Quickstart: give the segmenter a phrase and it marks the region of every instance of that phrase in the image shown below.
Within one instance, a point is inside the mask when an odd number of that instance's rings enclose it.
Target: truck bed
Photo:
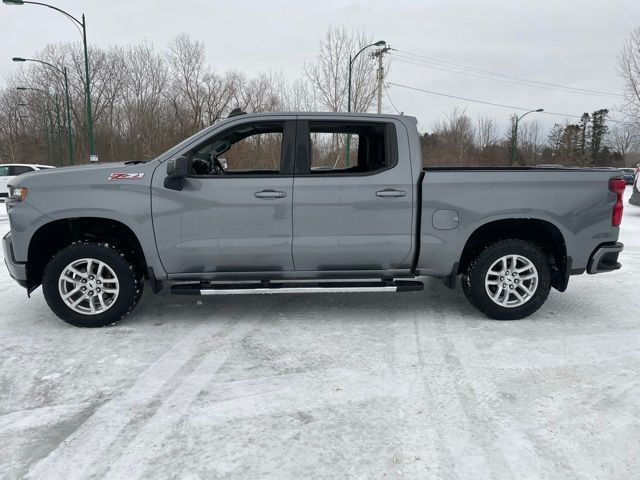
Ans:
[[[612,208],[617,196],[608,187],[610,179],[622,177],[620,171],[614,168],[528,167],[425,167],[419,191],[421,206],[420,252],[417,267],[424,274],[440,276],[450,275],[452,262],[457,262],[465,245],[471,236],[483,226],[496,222],[509,222],[509,232],[530,234],[544,226],[560,234],[556,238],[558,242],[564,242],[572,273],[581,273],[586,269],[589,256],[600,243],[617,241],[619,229],[611,226]]]

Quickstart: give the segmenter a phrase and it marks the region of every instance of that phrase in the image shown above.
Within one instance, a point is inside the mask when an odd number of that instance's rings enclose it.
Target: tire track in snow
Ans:
[[[430,337],[438,340],[439,348],[449,371],[455,381],[453,386],[458,393],[461,406],[469,422],[468,429],[477,443],[481,442],[486,453],[493,478],[549,478],[558,474],[558,466],[563,465],[567,478],[586,478],[578,473],[583,469],[571,467],[571,462],[561,461],[556,451],[547,449],[542,450],[538,435],[524,431],[523,419],[510,416],[505,400],[499,396],[499,389],[488,375],[493,369],[481,369],[482,356],[476,348],[475,337],[460,334],[461,330],[446,313],[448,306],[439,299],[435,310],[439,312],[439,318],[433,325]],[[551,462],[541,460],[549,457],[553,458]],[[530,363],[526,368],[531,369]],[[534,424],[531,431],[535,431]]]
[[[456,378],[456,389],[460,392],[459,397],[466,414],[472,421],[477,438],[481,439],[487,452],[494,460],[494,478],[546,478],[540,471],[541,462],[534,443],[522,428],[521,423],[506,413],[507,408],[504,400],[498,396],[498,388],[488,376],[488,371],[478,371],[478,365],[471,363],[470,359],[477,360],[481,358],[476,349],[473,338],[456,336],[452,338],[446,325],[439,321],[438,337],[444,351],[448,351],[447,360],[450,369]]]
[[[103,404],[68,437],[45,457],[34,465],[27,474],[27,478],[61,478],[65,479],[86,478],[85,472],[93,466],[94,462],[99,461],[110,445],[115,441],[125,428],[144,407],[151,403],[167,382],[193,357],[199,353],[202,342],[220,334],[227,321],[212,322],[213,314],[202,324],[198,325],[178,341],[163,355],[148,367],[126,391]]]
[[[233,351],[237,350],[239,342],[254,330],[259,320],[263,320],[277,308],[282,308],[282,304],[276,301],[271,307],[266,309],[258,319],[240,324],[225,336],[226,343],[222,348],[208,353],[187,377],[160,406],[152,417],[146,421],[135,437],[129,444],[125,451],[109,469],[104,478],[118,480],[124,478],[131,480],[143,477],[152,459],[155,452],[159,450],[167,436],[172,433],[173,429],[188,412],[191,406],[198,396],[212,380]]]
[[[396,374],[402,378],[401,386],[398,390],[398,414],[401,424],[397,437],[398,446],[395,451],[393,460],[399,473],[406,475],[410,478],[420,478],[428,474],[440,479],[442,465],[448,463],[452,455],[445,443],[442,432],[432,411],[433,399],[428,385],[423,377],[425,367],[418,352],[416,312],[412,312],[402,319],[396,319],[393,324],[395,357],[394,359]]]
[[[449,291],[431,282],[426,282],[426,310],[417,304],[404,320],[395,322],[395,337],[396,365],[401,370],[406,383],[401,401],[400,414],[405,422],[400,442],[403,450],[398,463],[402,463],[402,474],[410,478],[491,478],[493,469],[485,452],[477,442],[472,432],[471,421],[465,410],[454,373],[450,370],[447,359],[448,353],[436,340],[435,324],[441,304],[440,295],[455,297]]]
[[[235,347],[234,343],[240,341],[255,328],[256,321],[249,323],[245,323],[235,328],[226,338],[230,345],[223,349],[210,352],[175,390],[169,397],[165,399],[152,417],[146,422],[122,455],[109,470],[103,478],[118,480],[125,478],[129,480],[141,478],[149,466],[149,453],[155,452],[183,416],[187,415],[190,407],[200,393],[215,376],[220,367],[224,364]]]
[[[520,432],[515,431],[509,426],[511,422],[503,421],[503,410],[491,408],[501,400],[496,397],[497,387],[484,377],[468,373],[474,371],[473,366],[463,364],[464,358],[470,352],[460,351],[456,348],[459,343],[466,345],[473,344],[473,339],[460,334],[461,330],[456,324],[452,327],[456,330],[452,331],[447,327],[453,319],[463,322],[468,318],[456,318],[450,314],[451,304],[437,296],[434,300],[434,311],[438,313],[431,323],[421,323],[418,327],[421,332],[419,339],[422,343],[421,352],[426,350],[425,345],[443,361],[442,371],[447,379],[443,386],[456,403],[460,416],[451,418],[450,421],[461,423],[475,450],[473,456],[481,455],[488,471],[481,475],[463,464],[464,451],[455,456],[456,478],[497,478],[502,479],[522,477],[522,472],[537,472],[538,458],[530,440]],[[523,462],[529,470],[523,469],[521,464],[515,462],[513,452],[504,450],[504,437],[523,443],[514,445],[517,450],[515,457],[524,454]],[[446,398],[438,390],[435,397],[440,399],[440,404]],[[530,476],[524,478],[541,478],[535,475]]]
[[[444,478],[511,478],[510,472],[506,469],[497,466],[495,457],[490,456],[479,442],[473,427],[474,419],[469,417],[465,401],[459,387],[458,373],[451,368],[448,359],[450,353],[437,342],[438,335],[434,330],[435,317],[428,316],[427,321],[416,319],[414,324],[418,358],[425,393],[429,401],[430,409],[428,413],[432,425],[435,425],[441,440],[439,451],[440,457],[440,475]],[[507,475],[499,476],[495,475],[496,470],[500,470]],[[436,304],[434,312],[439,308]]]

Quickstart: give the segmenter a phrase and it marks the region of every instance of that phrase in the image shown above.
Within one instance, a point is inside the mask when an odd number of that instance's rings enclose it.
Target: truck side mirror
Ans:
[[[183,179],[189,175],[190,165],[189,159],[185,156],[181,156],[170,159],[167,163],[166,171],[167,175],[164,181],[164,187],[170,189],[181,191],[183,188]]]

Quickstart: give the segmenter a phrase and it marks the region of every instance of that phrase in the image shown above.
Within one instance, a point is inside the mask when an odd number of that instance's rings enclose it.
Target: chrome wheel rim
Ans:
[[[87,315],[95,315],[103,313],[113,306],[119,296],[119,282],[117,276],[111,267],[99,260],[90,258],[84,258],[73,261],[64,268],[59,278],[58,286],[60,295],[64,303],[75,312]]]
[[[502,307],[511,308],[518,307],[528,302],[534,295],[537,289],[539,281],[539,276],[534,264],[526,257],[519,255],[507,255],[500,258],[493,263],[489,269],[485,277],[485,285],[486,291],[493,302]]]

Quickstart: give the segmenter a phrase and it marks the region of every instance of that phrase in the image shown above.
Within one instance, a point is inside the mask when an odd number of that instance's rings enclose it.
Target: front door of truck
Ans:
[[[293,222],[294,228],[293,253],[296,270],[308,271],[383,270],[409,270],[412,259],[414,208],[413,182],[406,130],[402,124],[389,120],[354,121],[309,119],[299,120],[298,127]]]
[[[278,120],[269,120],[237,122],[183,154],[191,160],[191,174],[182,181],[182,191],[164,187],[166,166],[162,165],[154,174],[152,203],[154,227],[158,251],[165,270],[171,274],[188,273],[276,271],[293,270],[292,251],[293,156],[295,137],[294,117],[278,117]]]

